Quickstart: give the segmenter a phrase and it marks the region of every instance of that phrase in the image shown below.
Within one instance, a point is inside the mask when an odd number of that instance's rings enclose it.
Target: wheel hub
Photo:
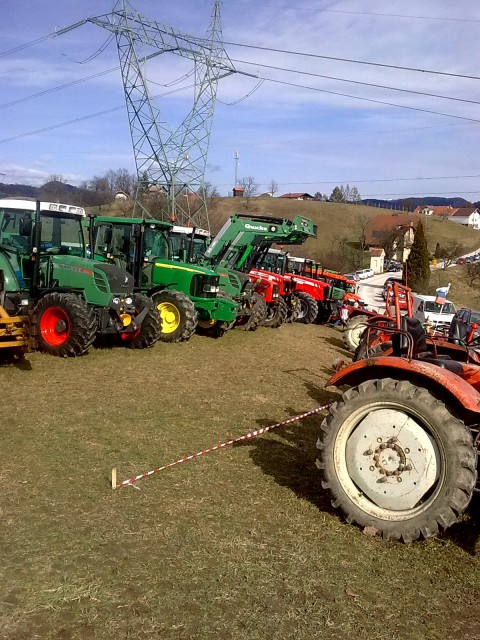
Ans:
[[[399,410],[391,409],[377,409],[369,412],[359,423],[348,440],[345,453],[347,469],[351,478],[362,492],[379,507],[396,511],[414,508],[433,486],[439,474],[439,452],[433,440],[417,419]]]

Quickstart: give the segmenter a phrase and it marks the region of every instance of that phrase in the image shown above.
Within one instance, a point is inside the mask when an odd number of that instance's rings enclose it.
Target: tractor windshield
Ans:
[[[147,258],[152,258],[169,259],[170,250],[169,249],[169,241],[165,231],[154,227],[148,227],[145,229],[144,242],[144,256]]]
[[[66,254],[80,256],[84,256],[84,237],[81,222],[81,218],[75,215],[62,214],[62,216],[41,212],[41,242],[40,249],[42,253],[61,254]]]
[[[180,260],[182,255],[188,253],[192,235],[180,232],[174,231],[169,234],[171,238],[173,258],[175,260]],[[208,247],[208,238],[205,236],[195,236],[193,242],[192,261],[197,262],[204,257],[204,255]]]

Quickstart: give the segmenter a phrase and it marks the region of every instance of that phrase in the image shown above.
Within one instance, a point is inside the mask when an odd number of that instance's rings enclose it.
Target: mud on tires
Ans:
[[[320,452],[317,464],[321,474],[322,487],[329,492],[332,505],[341,511],[348,522],[363,526],[373,526],[385,539],[411,542],[421,537],[428,538],[452,525],[467,507],[475,487],[477,458],[470,430],[450,412],[446,405],[427,390],[406,382],[386,378],[365,382],[345,392],[340,400],[331,406],[329,415],[323,420],[317,446]]]

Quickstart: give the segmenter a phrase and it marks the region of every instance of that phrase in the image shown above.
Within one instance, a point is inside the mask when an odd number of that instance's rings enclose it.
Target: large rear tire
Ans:
[[[284,300],[280,297],[278,300],[278,302],[267,307],[267,316],[263,322],[263,326],[273,328],[277,328],[283,324],[286,320],[287,315],[288,311],[287,306]]]
[[[97,321],[91,308],[77,295],[66,293],[48,293],[38,301],[33,310],[33,321],[32,330],[38,350],[59,357],[75,357],[86,353],[94,341],[97,328]]]
[[[297,315],[296,322],[307,324],[311,324],[315,322],[318,316],[319,308],[317,301],[309,294],[303,291],[296,294],[299,311]]]
[[[155,294],[151,297],[158,308],[161,321],[160,340],[164,342],[176,342],[185,341],[189,339],[195,331],[198,323],[198,314],[192,301],[183,292],[169,290],[165,290]]]
[[[425,389],[408,382],[386,379],[365,382],[345,392],[340,400],[331,406],[329,415],[323,420],[317,446],[320,451],[317,466],[321,471],[322,487],[328,491],[333,506],[341,510],[349,523],[373,527],[386,539],[401,540],[411,542],[422,536],[427,539],[453,524],[466,508],[472,496],[476,480],[476,454],[470,430],[458,419],[451,414],[446,405]]]
[[[359,345],[361,340],[361,337],[367,326],[367,316],[363,315],[357,315],[347,321],[343,334],[343,340],[346,348],[353,353],[355,352]]]

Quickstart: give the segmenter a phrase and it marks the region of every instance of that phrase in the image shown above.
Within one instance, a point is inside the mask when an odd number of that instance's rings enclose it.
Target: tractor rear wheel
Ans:
[[[299,312],[297,316],[296,322],[307,324],[311,324],[315,322],[318,315],[319,307],[317,301],[309,294],[305,292],[298,292],[296,295],[297,299],[297,303],[299,308]]]
[[[152,298],[159,311],[161,322],[160,340],[166,342],[178,342],[188,340],[195,331],[198,320],[198,314],[192,301],[183,292],[168,290],[154,294]]]
[[[343,339],[346,349],[352,352],[355,352],[360,343],[361,337],[367,326],[367,316],[363,315],[357,315],[347,321],[343,334]]]
[[[284,300],[280,297],[277,303],[269,305],[267,308],[267,314],[265,319],[263,322],[263,326],[273,328],[277,328],[283,324],[286,320],[287,315],[288,311],[287,306]]]
[[[445,404],[424,388],[415,386],[411,382],[387,379],[368,381],[346,391],[340,400],[331,406],[329,415],[323,420],[317,446],[320,451],[317,466],[321,471],[322,487],[329,492],[332,505],[342,511],[347,521],[362,526],[374,527],[384,538],[411,542],[421,537],[428,538],[453,524],[466,508],[472,496],[476,480],[476,452],[470,430],[450,412]]]
[[[160,338],[161,332],[161,321],[159,315],[158,308],[153,304],[143,319],[142,323],[138,329],[131,333],[122,333],[121,336],[126,347],[132,349],[144,349],[153,347]],[[145,302],[149,303],[150,302],[147,298]]]
[[[66,293],[49,293],[39,300],[33,310],[33,321],[32,332],[35,338],[38,350],[60,357],[75,357],[86,353],[94,341],[97,328],[97,321],[91,308],[77,295]]]

